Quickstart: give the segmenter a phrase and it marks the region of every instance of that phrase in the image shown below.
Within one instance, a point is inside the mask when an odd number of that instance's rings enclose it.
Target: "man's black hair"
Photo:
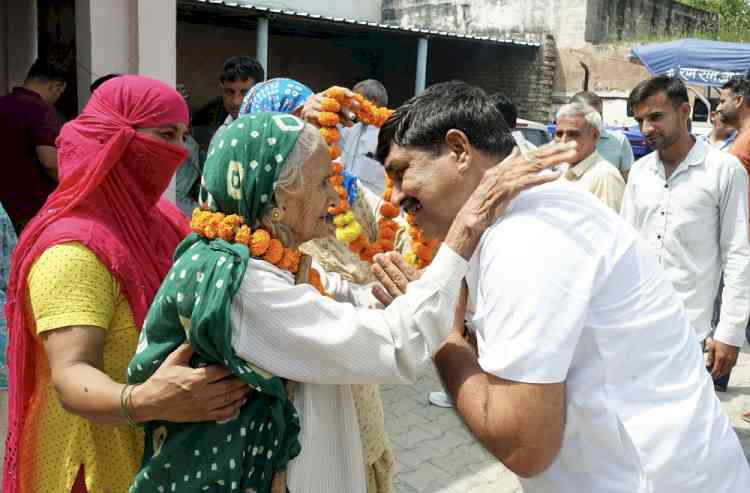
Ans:
[[[62,63],[52,60],[48,60],[39,58],[33,63],[25,80],[34,80],[42,82],[59,82],[66,83],[68,79],[67,76],[67,67]]]
[[[246,56],[237,56],[227,59],[224,63],[220,76],[220,83],[229,82],[242,81],[252,79],[256,83],[262,82],[265,78],[265,73],[263,68],[258,61],[253,58]]]
[[[684,83],[679,79],[662,75],[645,80],[639,83],[631,92],[628,99],[628,106],[633,111],[648,98],[663,92],[676,109],[684,103],[689,103],[688,91]]]
[[[738,96],[742,96],[744,99],[744,103],[746,106],[750,106],[750,80],[743,78],[739,77],[735,77],[726,82],[722,87],[722,89],[728,89],[734,94]]]
[[[90,93],[92,93],[105,82],[114,78],[121,76],[123,74],[115,73],[111,73],[98,78],[91,84],[90,89]]]
[[[481,89],[460,81],[452,81],[434,85],[427,89],[424,93],[409,100],[396,110],[380,129],[376,154],[377,160],[384,164],[392,144],[422,148],[436,154],[440,151],[447,132],[452,129],[461,130],[478,150],[499,158],[507,156],[512,150],[515,144],[509,129],[502,116],[486,93]]]
[[[516,105],[512,101],[512,100],[502,93],[495,93],[489,96],[496,108],[502,115],[508,127],[512,129],[516,128],[517,124],[518,113]]]

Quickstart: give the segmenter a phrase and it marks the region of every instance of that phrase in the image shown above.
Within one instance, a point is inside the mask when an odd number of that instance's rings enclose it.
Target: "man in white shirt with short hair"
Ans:
[[[729,373],[736,362],[750,312],[750,246],[748,242],[748,179],[745,170],[736,158],[694,138],[688,131],[686,122],[691,115],[686,88],[680,80],[662,76],[643,81],[632,91],[629,101],[649,146],[657,150],[636,162],[631,172],[622,207],[622,217],[638,231],[650,245],[685,305],[687,315],[698,341],[705,341],[708,352],[707,363],[714,379],[719,379]],[[724,287],[719,322],[711,339],[711,325],[714,303],[723,271]]]
[[[567,182],[559,180],[520,194],[508,208],[503,218],[486,230],[470,262],[465,299],[458,307],[453,330],[433,358],[456,410],[480,443],[520,477],[525,493],[648,493],[733,493],[750,490],[750,470],[737,437],[714,392],[682,303],[645,241],[613,211]],[[435,85],[397,110],[380,130],[377,155],[393,182],[392,201],[410,212],[428,237],[442,238],[450,221],[487,171],[503,160],[513,143],[490,144],[510,137],[483,91],[458,81]],[[469,321],[476,334],[477,350],[463,337],[466,297],[475,310]],[[533,163],[550,150],[546,146],[526,156]]]

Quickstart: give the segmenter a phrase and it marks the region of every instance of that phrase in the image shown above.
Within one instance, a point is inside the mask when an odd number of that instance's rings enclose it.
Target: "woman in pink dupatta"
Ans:
[[[126,491],[142,457],[142,433],[126,424],[156,419],[175,421],[201,421],[231,418],[242,403],[248,388],[221,367],[189,368],[190,348],[176,349],[149,381],[133,389],[128,400],[124,384],[126,366],[136,347],[144,317],[170,265],[175,248],[189,230],[181,212],[161,198],[177,168],[187,154],[182,144],[188,123],[188,109],[178,92],[159,81],[137,76],[122,76],[106,82],[94,94],[80,116],[64,127],[57,142],[60,184],[36,217],[26,227],[13,256],[6,309],[9,334],[9,424],[2,490],[7,493],[36,492]]]

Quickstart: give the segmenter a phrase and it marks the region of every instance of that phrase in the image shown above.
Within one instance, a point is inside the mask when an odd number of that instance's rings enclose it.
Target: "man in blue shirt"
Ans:
[[[597,145],[597,152],[607,161],[614,165],[621,173],[626,181],[630,169],[634,161],[634,157],[631,145],[627,138],[624,134],[604,128],[601,133],[599,141]],[[598,113],[603,116],[603,104],[602,100],[596,93],[589,91],[583,91],[576,94],[571,98],[570,102],[581,102],[587,104],[597,110]]]

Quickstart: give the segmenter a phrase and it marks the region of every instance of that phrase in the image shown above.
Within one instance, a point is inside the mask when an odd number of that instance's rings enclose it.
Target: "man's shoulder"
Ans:
[[[658,151],[652,151],[652,152],[640,158],[634,162],[630,170],[628,177],[628,182],[636,175],[643,173],[644,170],[648,169],[654,165],[658,159]]]
[[[596,177],[612,177],[624,182],[622,175],[617,167],[609,161],[600,155],[598,159],[595,163],[592,170]]]

